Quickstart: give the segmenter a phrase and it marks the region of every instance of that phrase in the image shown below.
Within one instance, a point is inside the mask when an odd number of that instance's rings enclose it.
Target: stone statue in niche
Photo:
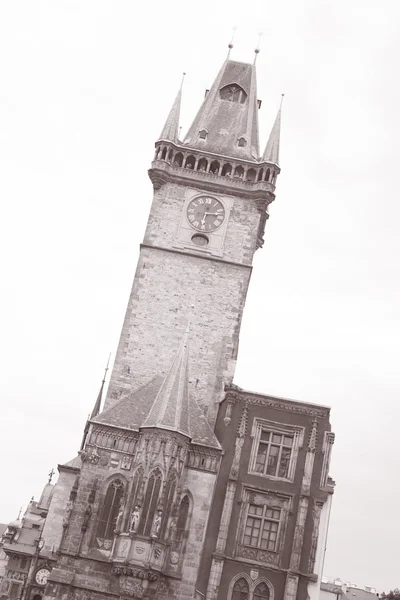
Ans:
[[[122,497],[120,504],[119,510],[116,522],[114,533],[118,534],[121,530],[122,522],[123,518],[124,508],[125,502],[124,504],[124,500]]]
[[[137,530],[139,522],[140,516],[140,507],[139,505],[135,505],[134,509],[131,515],[130,526],[130,532],[134,534]]]
[[[85,511],[82,527],[81,526],[82,531],[86,531],[87,528],[91,517],[92,515],[92,508],[91,504],[88,504]]]
[[[69,522],[73,508],[73,502],[70,498],[66,504],[63,519],[63,524],[62,524],[64,528],[68,527],[69,523]]]
[[[151,537],[156,538],[158,537],[160,530],[161,526],[162,514],[162,510],[158,510],[155,518],[153,524],[151,535]]]
[[[169,531],[169,539],[170,541],[174,541],[176,537],[177,527],[177,518],[178,517],[174,516],[171,521]]]

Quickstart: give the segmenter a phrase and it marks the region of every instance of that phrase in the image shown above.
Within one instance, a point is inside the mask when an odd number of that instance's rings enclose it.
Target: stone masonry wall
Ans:
[[[222,260],[205,256],[200,251],[194,256],[180,250],[166,251],[159,248],[173,249],[186,199],[202,190],[167,184],[155,193],[144,242],[158,248],[142,247],[117,353],[106,402],[106,408],[129,390],[136,389],[158,374],[164,374],[169,367],[190,317],[191,327],[189,344],[191,392],[206,411],[211,424],[215,419],[217,402],[221,399],[224,384],[232,381],[236,362],[240,326],[251,272],[251,264],[256,245],[260,214],[254,201],[234,198],[227,229]]]

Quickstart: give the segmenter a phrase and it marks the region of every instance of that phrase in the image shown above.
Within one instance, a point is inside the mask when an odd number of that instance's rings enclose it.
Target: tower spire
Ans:
[[[111,355],[111,353],[110,352],[108,359],[103,378],[97,398],[90,416],[90,420],[91,419],[98,415],[100,411],[103,392],[103,390],[106,379],[107,372],[109,368],[109,363]]]
[[[261,31],[259,34],[257,46],[254,51],[255,54],[253,64],[254,66],[256,63],[257,57],[260,52],[260,47],[261,39],[263,34]]]
[[[187,327],[177,353],[165,378],[159,390],[148,415],[141,427],[161,428],[172,431],[176,431],[191,438],[189,416],[188,362],[188,354],[189,322]]]
[[[279,165],[280,136],[281,122],[281,114],[284,95],[282,93],[280,106],[273,126],[267,143],[265,149],[262,159],[264,161],[272,163]]]
[[[100,412],[104,386],[105,384],[107,372],[109,368],[109,363],[111,355],[110,352],[108,359],[103,378],[101,384],[100,389],[93,408],[91,413],[88,418],[85,425],[81,446],[81,450],[83,449],[86,441],[87,436],[89,429],[89,421],[98,415]]]
[[[228,49],[227,60],[229,59],[230,55],[230,53],[234,45],[235,44],[233,44],[236,31],[237,31],[237,27],[235,26],[234,25],[233,30],[231,40],[229,44],[228,45]]]
[[[179,132],[179,124],[181,103],[182,93],[182,89],[184,80],[186,73],[183,73],[181,84],[178,92],[170,111],[160,136],[159,139],[161,139],[174,142],[175,144],[178,140]]]

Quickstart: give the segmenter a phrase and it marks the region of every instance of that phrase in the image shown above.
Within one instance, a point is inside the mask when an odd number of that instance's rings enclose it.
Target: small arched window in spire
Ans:
[[[205,140],[207,139],[208,131],[205,129],[201,129],[203,130],[200,130],[199,134],[199,138]]]
[[[246,92],[241,87],[236,84],[231,84],[223,87],[220,91],[220,98],[226,101],[239,103],[243,104],[246,100],[247,96]]]
[[[246,139],[244,137],[240,137],[238,140],[238,146],[241,147],[245,147],[247,143]]]

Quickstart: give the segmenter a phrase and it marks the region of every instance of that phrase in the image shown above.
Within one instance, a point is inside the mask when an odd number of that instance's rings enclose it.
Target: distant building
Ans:
[[[259,151],[258,112],[261,104],[257,97],[255,65],[229,60],[225,61],[183,141],[179,139],[180,90],[156,145],[149,175],[155,191],[104,408],[101,404],[103,385],[84,431],[82,446],[72,460],[59,466],[60,477],[54,489],[42,534],[43,549],[31,535],[28,556],[32,562],[22,570],[23,526],[6,550],[16,563],[9,585],[25,582],[25,600],[125,600],[132,598],[147,600],[318,600],[334,483],[328,475],[333,440],[327,407],[244,391],[233,384],[242,318],[256,250],[263,246],[269,204],[274,201],[279,168],[280,109],[263,153]]]
[[[376,600],[377,595],[379,598],[376,588],[369,586],[360,587],[355,584],[342,582],[339,578],[335,579],[331,579],[324,576],[321,583],[320,590],[320,600]]]
[[[41,546],[41,535],[55,485],[46,484],[39,502],[31,500],[23,516],[9,523],[2,537],[3,543],[2,549],[5,555],[5,573],[0,585],[0,598],[5,595],[9,599],[16,600],[27,597],[31,600],[41,600],[43,593],[43,587],[45,576],[50,573],[47,565],[47,561],[39,558]]]

